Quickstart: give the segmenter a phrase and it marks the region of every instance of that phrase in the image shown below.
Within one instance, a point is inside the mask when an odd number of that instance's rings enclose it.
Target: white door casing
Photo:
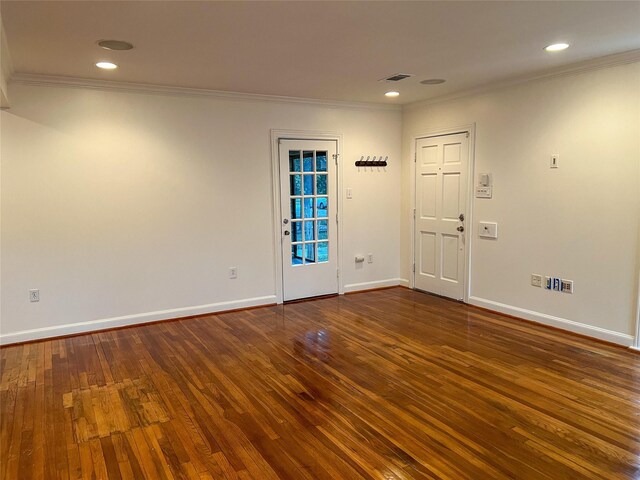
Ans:
[[[283,286],[283,301],[329,294],[338,293],[337,181],[336,155],[337,142],[329,140],[282,140],[279,143],[281,235]]]
[[[467,193],[469,162],[469,133],[459,133],[421,138],[416,139],[415,211],[414,248],[415,275],[414,280],[415,288],[458,300],[464,299],[465,283],[465,248],[468,219],[467,211]]]

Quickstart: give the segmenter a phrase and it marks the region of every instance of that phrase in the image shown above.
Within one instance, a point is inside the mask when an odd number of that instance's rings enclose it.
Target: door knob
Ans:
[[[284,234],[286,236],[290,235],[290,233],[287,229],[286,231],[285,229]]]
[[[462,232],[460,233],[464,232],[464,227],[462,226],[458,226],[457,229],[457,231]]]
[[[459,220],[462,222],[464,221],[465,217],[463,213],[462,212],[459,216]]]

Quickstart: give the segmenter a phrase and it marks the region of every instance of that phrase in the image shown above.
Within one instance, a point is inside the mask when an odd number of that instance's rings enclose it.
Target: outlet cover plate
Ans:
[[[556,277],[551,277],[545,276],[545,289],[550,290],[561,291],[561,279]]]
[[[498,227],[497,223],[493,222],[479,222],[478,235],[483,238],[487,238],[498,239]]]

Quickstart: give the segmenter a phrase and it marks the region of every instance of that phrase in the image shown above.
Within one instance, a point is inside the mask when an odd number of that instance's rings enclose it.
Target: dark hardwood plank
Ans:
[[[626,350],[402,288],[389,289],[181,320],[0,348],[0,479],[218,479],[567,479],[634,479],[640,476],[640,357]]]

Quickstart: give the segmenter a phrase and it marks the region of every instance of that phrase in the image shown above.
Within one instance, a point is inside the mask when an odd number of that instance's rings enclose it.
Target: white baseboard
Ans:
[[[596,338],[629,347],[634,344],[634,336],[621,333],[590,325],[577,322],[571,320],[521,308],[477,297],[469,297],[469,303],[473,305],[547,325]]]
[[[213,313],[229,310],[265,305],[276,303],[276,295],[265,296],[203,305],[165,310],[75,323],[0,334],[0,345],[8,345],[16,343],[90,332],[117,327],[136,325],[157,321],[189,316]],[[470,304],[544,324],[586,335],[629,347],[634,350],[640,351],[639,347],[634,347],[634,337],[629,335],[577,322],[476,297],[469,297]],[[398,278],[344,285],[345,292],[349,292],[402,285],[409,286],[409,280]]]
[[[640,347],[635,346],[631,345],[633,346],[629,346],[629,349],[640,352]]]
[[[391,278],[393,279],[388,279],[369,282],[359,283],[344,285],[344,292],[346,293],[364,290],[387,287],[403,285],[406,280],[398,278]]]
[[[176,318],[213,313],[230,310],[272,304],[276,303],[276,295],[265,296],[203,305],[179,308],[108,318],[41,328],[0,334],[0,345],[6,345],[23,342],[90,332],[100,330],[119,327],[143,324],[145,323]]]

